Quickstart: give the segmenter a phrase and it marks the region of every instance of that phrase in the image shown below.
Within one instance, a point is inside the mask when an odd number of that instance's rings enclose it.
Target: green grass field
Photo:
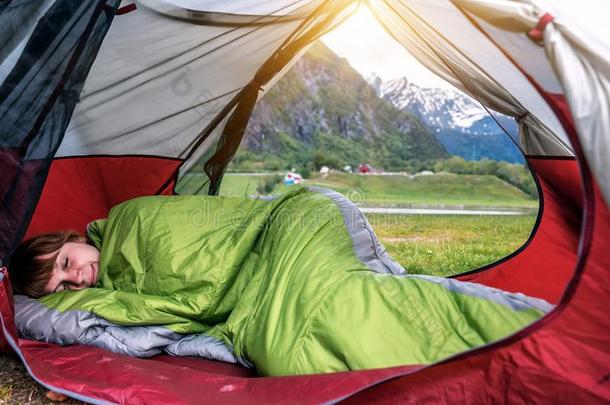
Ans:
[[[512,253],[526,242],[536,221],[536,215],[509,216],[417,215],[384,215],[372,214],[367,217],[389,254],[411,273],[447,276],[462,273],[494,262]]]
[[[474,175],[438,174],[430,176],[419,176],[413,179],[406,176],[363,176],[354,174],[336,173],[324,178],[319,177],[307,180],[302,184],[315,185],[331,188],[355,200],[362,206],[450,206],[483,207],[537,208],[539,202],[520,190],[494,176],[484,175]],[[220,193],[224,195],[241,196],[248,194],[256,194],[257,185],[262,180],[262,176],[248,176],[227,174],[223,181]],[[271,192],[278,194],[288,190],[291,186],[280,184]]]

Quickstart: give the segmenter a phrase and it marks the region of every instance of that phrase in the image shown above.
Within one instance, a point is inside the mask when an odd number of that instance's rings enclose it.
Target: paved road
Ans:
[[[367,208],[363,207],[359,209],[366,214],[397,214],[406,215],[410,214],[427,215],[490,215],[494,216],[501,215],[530,215],[532,211],[506,210],[481,210],[459,209],[443,209],[421,208],[373,208],[371,207]]]

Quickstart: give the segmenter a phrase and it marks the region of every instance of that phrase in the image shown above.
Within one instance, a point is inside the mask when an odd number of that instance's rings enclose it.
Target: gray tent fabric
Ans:
[[[11,54],[17,55],[22,53],[27,41],[32,34],[38,22],[46,13],[53,3],[53,0],[46,0],[44,1],[36,1],[22,2],[17,6],[12,4],[0,5],[0,7],[4,7],[0,21],[0,83],[4,80],[17,61],[17,57],[11,57]]]
[[[233,363],[239,363],[245,366],[250,365],[247,361],[237,358],[230,349],[222,342],[212,337],[204,335],[181,335],[159,326],[122,326],[114,324],[89,312],[81,311],[71,311],[61,312],[45,306],[38,301],[22,295],[15,295],[15,320],[17,328],[21,336],[35,340],[63,345],[82,344],[96,346],[117,353],[146,358],[165,352],[172,355],[181,356],[197,356],[209,359]]]
[[[453,0],[458,4],[495,27],[524,34],[535,28],[544,15],[548,13],[549,19],[544,26],[541,38],[540,50],[544,49],[549,64],[554,73],[552,77],[561,85],[584,148],[584,153],[602,189],[606,202],[610,202],[610,142],[607,129],[610,125],[610,44],[603,42],[572,23],[567,15],[562,14],[561,10],[538,1],[525,1]],[[536,81],[552,75],[534,74]]]
[[[57,156],[93,155],[99,153],[156,155],[180,158],[190,144],[199,134],[248,83],[259,66],[278,48],[285,37],[296,28],[300,19],[266,25],[208,26],[170,17],[147,7],[145,2],[134,11],[117,17],[110,29],[93,66]],[[300,13],[310,12],[316,2],[298,1]],[[280,4],[276,9],[281,10],[289,6]],[[256,22],[259,17],[253,16],[249,21]]]
[[[112,153],[127,152],[143,154],[160,153],[166,156],[181,156],[190,143],[245,87],[263,63],[292,31],[305,19],[305,15],[324,3],[319,1],[267,2],[264,7],[257,2],[242,1],[225,5],[215,2],[205,5],[199,2],[142,1],[135,12],[120,16],[112,26],[88,81],[64,141],[59,150],[58,156],[92,155],[102,150]],[[573,152],[564,130],[544,100],[506,56],[461,13],[460,2],[437,3],[419,0],[405,1],[389,1],[367,3],[384,27],[422,63],[494,110],[519,118],[522,149],[530,155],[572,156]],[[197,13],[205,14],[242,16],[228,25],[218,26],[205,19],[196,21]],[[199,160],[210,153],[216,144],[211,140],[200,145],[191,158]],[[163,30],[156,33],[134,30],[133,27],[163,26]],[[141,100],[150,100],[148,94],[154,95],[156,102],[143,109]],[[160,145],[147,142],[152,138],[172,139]],[[531,41],[525,35],[517,40],[531,48]],[[249,57],[236,64],[233,58],[246,53]],[[270,80],[275,83],[287,69],[283,69]],[[278,18],[273,21],[263,21],[262,16]],[[109,63],[115,67],[109,76],[107,67]],[[330,19],[326,28],[331,28],[336,20]],[[261,90],[269,88],[265,83],[259,83]],[[194,163],[187,161],[184,168],[190,168]],[[250,18],[250,25],[243,22],[246,17]],[[443,18],[430,18],[441,13]],[[295,36],[285,47],[297,40]],[[284,63],[294,63],[296,57]],[[155,44],[145,47],[138,44]]]

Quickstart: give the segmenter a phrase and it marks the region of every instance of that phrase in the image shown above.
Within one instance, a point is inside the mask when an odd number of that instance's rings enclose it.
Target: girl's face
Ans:
[[[45,293],[49,294],[60,291],[69,290],[79,290],[94,286],[97,281],[99,266],[99,259],[100,253],[95,247],[82,242],[66,242],[58,251],[38,257],[43,260],[52,258],[56,253],[57,256],[51,277],[45,287]]]

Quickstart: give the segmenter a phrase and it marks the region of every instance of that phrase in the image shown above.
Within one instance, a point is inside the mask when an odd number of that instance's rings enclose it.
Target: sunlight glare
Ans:
[[[417,61],[380,26],[364,2],[358,10],[344,23],[338,28],[324,36],[322,40],[331,50],[341,57],[345,57],[355,69],[366,78],[374,74],[378,75],[384,81],[405,77],[411,82],[417,84],[421,87],[438,87],[452,90],[452,86],[432,73]],[[610,43],[610,24],[607,24],[607,19],[610,14],[610,0],[605,0],[556,0],[555,6],[559,6],[570,19],[589,31],[606,43]]]
[[[347,59],[352,66],[365,77],[370,76],[373,72],[385,81],[398,78],[407,77],[411,81],[423,87],[442,87],[450,89],[454,87],[432,73],[416,60],[381,27],[368,8],[363,4],[348,20],[339,27],[322,38],[323,42],[336,54]]]

